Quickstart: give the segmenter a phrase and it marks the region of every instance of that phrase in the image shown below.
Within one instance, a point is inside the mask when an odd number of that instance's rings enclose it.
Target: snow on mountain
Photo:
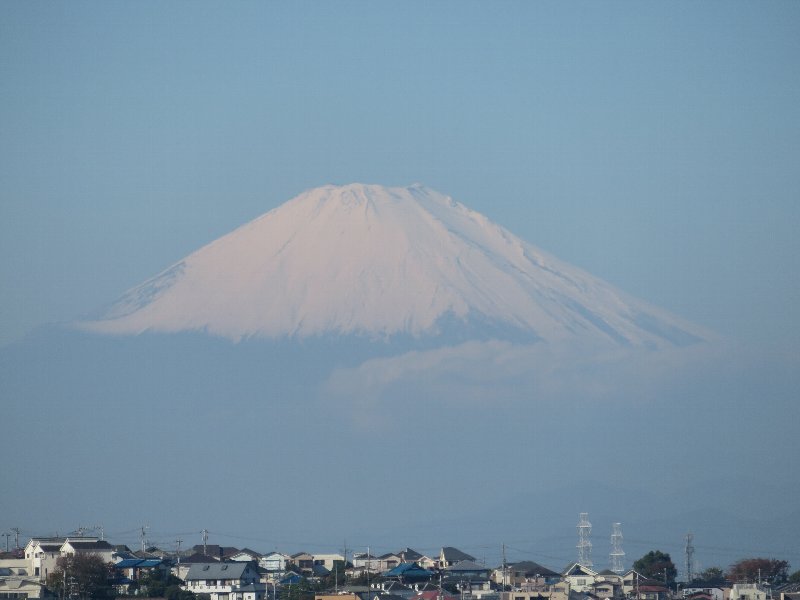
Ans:
[[[147,331],[161,332],[202,331],[236,340],[248,337],[276,338],[351,335],[384,340],[396,335],[426,336],[439,334],[444,323],[489,325],[548,341],[596,339],[632,346],[686,345],[706,338],[700,329],[630,297],[606,283],[547,254],[443,194],[420,185],[401,188],[356,184],[314,188],[200,249],[127,293],[98,319],[81,325],[100,333],[137,334]]]

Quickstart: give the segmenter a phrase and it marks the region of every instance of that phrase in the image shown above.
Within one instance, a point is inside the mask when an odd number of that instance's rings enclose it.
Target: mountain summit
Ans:
[[[450,198],[421,185],[398,188],[353,184],[314,188],[194,252],[155,277],[129,291],[98,319],[81,325],[100,333],[137,334],[144,332],[202,331],[236,340],[248,337],[285,338],[352,335],[383,340],[400,334],[415,337],[439,335],[446,326],[509,332],[544,341],[598,339],[631,346],[685,345],[704,339],[699,329],[623,293],[608,284],[545,253]]]

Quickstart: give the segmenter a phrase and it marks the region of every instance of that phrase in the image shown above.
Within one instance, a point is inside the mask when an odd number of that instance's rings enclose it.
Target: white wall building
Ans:
[[[65,538],[57,538],[50,537],[46,538],[32,538],[25,547],[24,553],[25,559],[29,565],[28,575],[36,578],[40,581],[44,582],[49,574],[55,570],[58,560],[61,556],[61,548],[65,542]]]
[[[730,593],[730,600],[766,600],[766,592],[760,589],[756,583],[748,583],[746,584],[734,584]]]
[[[266,585],[262,584],[257,570],[248,562],[230,562],[226,563],[198,563],[192,564],[182,588],[198,594],[208,594],[211,600],[265,600]]]

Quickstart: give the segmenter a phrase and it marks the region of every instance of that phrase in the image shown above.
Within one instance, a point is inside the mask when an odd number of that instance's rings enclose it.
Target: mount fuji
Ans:
[[[470,337],[551,341],[590,340],[635,347],[686,346],[708,338],[701,329],[631,297],[600,280],[549,255],[449,197],[420,185],[398,188],[353,184],[313,188],[202,248],[130,291],[95,319],[80,324],[90,331],[113,334],[200,331],[238,341],[245,338],[298,339],[352,335],[366,339],[431,338],[458,329]]]

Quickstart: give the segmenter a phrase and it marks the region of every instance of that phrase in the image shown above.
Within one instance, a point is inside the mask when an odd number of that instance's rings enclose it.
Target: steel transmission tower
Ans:
[[[613,523],[612,526],[611,545],[610,560],[611,565],[610,570],[620,575],[624,573],[624,569],[623,562],[625,554],[622,548],[623,537],[621,527],[621,523]]]
[[[694,548],[692,544],[693,540],[693,533],[687,533],[686,538],[685,554],[686,566],[686,583],[693,581],[693,560]]]
[[[591,530],[591,524],[588,520],[588,513],[580,513],[580,521],[577,526],[579,541],[577,546],[578,550],[578,562],[581,566],[590,567],[593,565],[591,558],[592,545],[590,540]]]

